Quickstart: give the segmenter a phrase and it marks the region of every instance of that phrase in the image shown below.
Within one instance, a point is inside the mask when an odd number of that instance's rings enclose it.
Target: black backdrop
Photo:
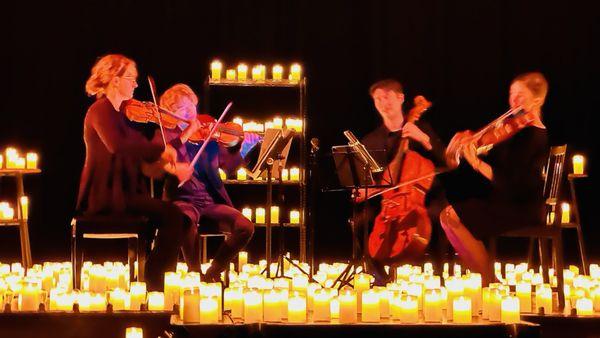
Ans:
[[[366,91],[371,83],[385,77],[394,77],[405,83],[408,98],[421,92],[435,102],[438,109],[427,118],[446,140],[458,129],[476,129],[506,109],[508,88],[511,78],[524,71],[540,70],[548,77],[550,88],[544,116],[554,144],[566,142],[571,149],[588,155],[591,178],[580,187],[586,239],[590,252],[597,258],[599,251],[595,245],[599,238],[595,222],[592,197],[596,148],[592,145],[594,108],[598,106],[598,11],[590,1],[453,1],[435,0],[413,1],[155,1],[105,0],[69,2],[9,2],[2,5],[3,50],[0,54],[1,82],[0,149],[10,144],[41,153],[42,175],[26,179],[26,188],[31,196],[31,235],[34,261],[68,258],[68,224],[73,211],[79,175],[83,161],[82,120],[91,100],[84,94],[84,83],[96,58],[105,53],[124,53],[137,61],[141,78],[150,73],[157,78],[160,92],[176,82],[188,83],[199,92],[212,58],[218,57],[230,65],[242,61],[267,64],[301,62],[309,80],[309,135],[321,138],[322,150],[345,142],[341,131],[349,129],[362,136],[381,122]],[[350,239],[345,223],[350,208],[343,194],[323,194],[318,197],[317,258],[344,258],[350,254]],[[18,259],[18,238],[15,231],[0,228],[0,256],[4,262]],[[12,190],[10,180],[2,177],[1,195],[5,200]],[[146,100],[149,95],[145,81],[141,81],[136,96]]]

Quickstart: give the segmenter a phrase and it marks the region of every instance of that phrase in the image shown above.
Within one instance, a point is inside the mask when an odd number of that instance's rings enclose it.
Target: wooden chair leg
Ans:
[[[539,239],[540,249],[540,263],[542,267],[542,276],[543,280],[547,280],[550,281],[548,276],[549,268],[550,265],[548,261],[547,252],[547,242],[545,238],[541,238]]]
[[[578,223],[576,229],[577,230],[578,242],[580,257],[582,265],[582,268],[584,275],[588,275],[588,261],[586,256],[585,249],[583,234],[581,228],[581,226],[578,219]]]
[[[138,252],[138,243],[137,239],[133,238],[129,238],[127,239],[128,249],[128,255],[127,253],[129,268],[130,282],[135,280],[135,265],[134,265],[137,258]]]
[[[83,234],[79,233],[76,233],[74,241],[75,241],[75,263],[74,270],[76,284],[73,286],[78,289],[82,289],[81,272],[84,259],[84,241]]]
[[[201,247],[202,252],[201,261],[202,263],[206,263],[208,262],[207,255],[207,237],[201,237]]]
[[[145,281],[145,268],[148,243],[148,242],[145,237],[138,235],[137,244],[138,242],[138,251],[137,255],[138,263],[138,281]]]
[[[489,278],[488,282],[495,281],[495,276],[494,265],[496,261],[497,251],[497,238],[495,237],[491,237],[489,243],[489,257],[490,263],[488,267],[488,272]]]
[[[559,230],[556,236],[553,237],[553,250],[555,254],[556,258],[556,270],[559,306],[559,310],[562,311],[565,307],[564,282],[563,272],[564,266],[563,250],[562,239],[562,234],[560,230]]]
[[[535,243],[535,239],[533,238],[529,238],[528,250],[527,261],[529,267],[531,268],[533,263],[533,254]]]

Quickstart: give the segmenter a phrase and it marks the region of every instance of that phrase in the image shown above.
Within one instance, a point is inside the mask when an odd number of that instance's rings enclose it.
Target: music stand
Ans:
[[[373,177],[373,173],[381,172],[382,169],[373,158],[373,156],[359,142],[355,142],[361,146],[361,150],[356,147],[356,144],[336,146],[332,146],[332,154],[336,168],[336,172],[341,185],[344,189],[352,191],[351,196],[353,203],[352,220],[350,221],[353,241],[353,256],[351,261],[334,283],[335,286],[339,281],[339,290],[350,282],[360,266],[365,272],[366,266],[368,238],[368,225],[363,226],[363,239],[362,252],[359,258],[358,253],[360,246],[355,222],[358,216],[357,205],[353,200],[359,195],[362,188],[367,197],[369,188],[377,188],[390,187],[391,183],[384,185],[376,185],[376,181]],[[363,219],[367,219],[367,207],[363,207]],[[368,203],[367,198],[363,203]]]
[[[286,163],[294,133],[293,130],[268,129],[265,134],[257,162],[249,174],[254,180],[260,177],[266,178],[267,184],[267,196],[265,217],[266,233],[266,257],[267,264],[265,270],[270,278],[271,251],[272,243],[272,228],[271,217],[272,195],[272,190],[273,168],[276,168],[275,174],[277,179],[281,177],[280,173]]]

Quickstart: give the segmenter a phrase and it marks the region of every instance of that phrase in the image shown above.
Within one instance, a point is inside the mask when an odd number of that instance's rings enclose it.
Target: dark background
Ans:
[[[320,138],[324,152],[332,145],[346,143],[341,131],[349,129],[362,136],[377,126],[380,120],[368,95],[368,86],[380,78],[395,77],[405,84],[407,98],[422,93],[436,104],[437,109],[427,117],[445,141],[458,129],[477,129],[507,109],[508,87],[513,76],[526,71],[539,70],[547,76],[551,87],[543,114],[553,144],[569,143],[569,151],[587,155],[590,177],[578,186],[588,253],[597,259],[599,252],[593,196],[595,176],[596,147],[592,141],[595,126],[591,117],[598,104],[598,11],[591,1],[434,1],[159,1],[104,0],[69,2],[7,2],[1,12],[3,46],[1,54],[0,148],[15,144],[23,151],[35,150],[40,153],[43,174],[27,178],[25,184],[31,199],[30,231],[34,261],[68,259],[68,225],[74,209],[79,176],[85,153],[82,137],[82,122],[86,109],[93,101],[84,93],[84,84],[97,57],[107,53],[123,53],[137,61],[141,82],[135,97],[142,99],[150,98],[144,75],[151,74],[157,79],[159,92],[178,82],[189,83],[200,95],[211,59],[218,57],[230,66],[241,62],[267,64],[301,62],[309,80],[308,125],[310,136]],[[319,259],[346,259],[350,253],[350,236],[345,221],[351,208],[344,193],[321,194],[317,199],[316,252]],[[0,228],[0,261],[16,261],[19,256],[17,231]],[[6,200],[13,190],[11,178],[1,178],[0,196]],[[572,262],[574,257],[573,237],[566,236],[566,247]],[[525,252],[514,244],[503,248],[508,253]]]

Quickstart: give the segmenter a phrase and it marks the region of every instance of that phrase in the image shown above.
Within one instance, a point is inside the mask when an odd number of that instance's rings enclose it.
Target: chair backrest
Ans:
[[[566,153],[567,145],[555,146],[551,147],[547,162],[543,172],[544,178],[544,184],[543,195],[547,205],[551,206],[555,206],[557,203],[561,184],[564,170],[564,165]]]

